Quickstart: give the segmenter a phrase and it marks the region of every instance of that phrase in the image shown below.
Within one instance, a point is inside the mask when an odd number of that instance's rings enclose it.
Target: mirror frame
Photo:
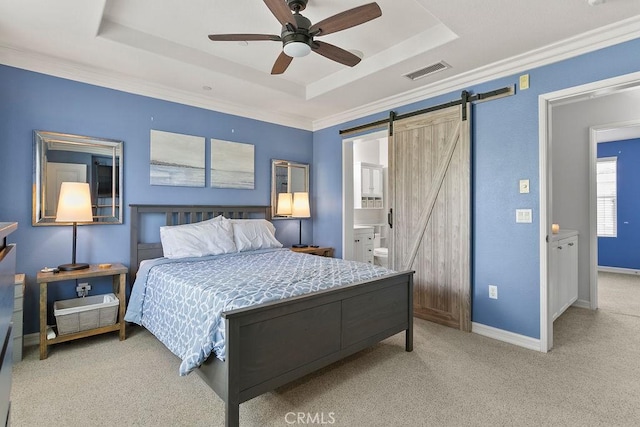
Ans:
[[[272,219],[282,219],[291,218],[291,215],[276,215],[278,193],[276,187],[276,172],[278,167],[296,168],[300,168],[304,170],[304,182],[306,191],[310,193],[309,182],[309,164],[304,163],[300,163],[284,160],[272,159],[272,172],[271,195],[271,199]]]
[[[32,218],[32,225],[37,226],[60,225],[69,225],[61,222],[55,223],[55,216],[46,215],[46,194],[47,184],[46,180],[47,172],[47,144],[61,144],[68,145],[71,151],[91,153],[91,151],[83,151],[81,146],[91,146],[104,150],[111,150],[112,166],[112,176],[114,164],[117,166],[117,183],[118,187],[117,194],[111,193],[111,205],[106,207],[111,209],[112,215],[95,215],[92,223],[86,225],[103,224],[123,224],[122,200],[123,196],[123,142],[118,140],[83,136],[46,131],[34,130],[33,195]]]

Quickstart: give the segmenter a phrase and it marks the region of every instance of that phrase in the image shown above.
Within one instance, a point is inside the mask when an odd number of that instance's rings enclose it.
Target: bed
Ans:
[[[411,352],[413,345],[413,272],[391,272],[383,276],[247,307],[222,312],[225,334],[225,358],[210,356],[194,370],[212,388],[225,403],[225,426],[239,426],[239,407],[241,403],[295,380],[401,332],[405,332],[405,350]],[[150,227],[196,223],[222,215],[226,218],[240,219],[259,218],[270,220],[271,207],[267,206],[183,206],[161,205],[131,205],[131,279],[135,278],[141,261],[163,257],[161,242],[151,241],[145,235]],[[296,256],[311,257],[316,255],[295,254]]]

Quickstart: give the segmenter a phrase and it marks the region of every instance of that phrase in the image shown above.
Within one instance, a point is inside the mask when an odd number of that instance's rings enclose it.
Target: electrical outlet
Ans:
[[[80,283],[76,286],[76,290],[78,297],[84,297],[88,295],[91,288],[91,285],[88,283]]]
[[[516,209],[516,223],[532,223],[532,209]]]
[[[489,298],[492,299],[498,299],[498,290],[497,285],[490,285],[488,286],[489,290]]]

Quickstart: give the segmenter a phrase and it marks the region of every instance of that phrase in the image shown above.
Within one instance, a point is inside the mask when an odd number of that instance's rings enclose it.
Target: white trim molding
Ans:
[[[500,329],[474,322],[472,322],[472,332],[483,336],[501,341],[521,347],[537,351],[541,351],[540,340],[519,334]]]
[[[611,94],[631,88],[640,86],[640,72],[635,72],[539,95],[539,151],[540,203],[540,337],[541,351],[549,351],[553,346],[553,322],[549,308],[549,297],[547,275],[547,255],[548,243],[545,239],[549,233],[549,219],[551,215],[551,178],[550,174],[551,160],[548,156],[548,152],[551,142],[551,107],[587,99],[594,96]],[[584,308],[597,309],[597,237],[595,227],[595,221],[591,217],[590,224],[592,238],[590,258],[590,295],[591,301]],[[611,124],[590,128],[590,154],[591,170],[595,170],[595,134],[596,130],[612,128]],[[591,213],[595,212],[594,197],[594,175],[590,174],[590,205]],[[576,306],[582,306],[585,300],[581,300]],[[633,122],[621,122],[627,124]]]
[[[521,72],[564,60],[586,53],[635,39],[640,37],[640,15],[540,48],[463,73],[441,81],[350,110],[339,113],[313,122],[313,131],[322,129],[381,112],[462,89],[485,82],[521,73]]]
[[[117,90],[197,107],[219,112],[311,131],[315,131],[419,101],[431,98],[485,82],[508,76],[638,38],[640,34],[640,14],[622,21],[587,32],[580,35],[475,69],[444,80],[329,116],[312,121],[306,117],[254,108],[248,106],[213,100],[209,97],[132,77],[118,72],[101,69],[78,63],[74,63],[43,54],[28,52],[5,45],[0,45],[0,64],[6,65]]]
[[[266,122],[312,131],[312,124],[310,119],[268,110],[252,108],[248,106],[221,101],[207,96],[174,88],[126,75],[118,72],[69,61],[38,53],[25,51],[4,45],[0,45],[0,64],[66,79],[129,93],[177,103]]]
[[[580,308],[592,310],[591,304],[591,302],[583,299],[579,299],[577,300],[570,306]]]
[[[602,266],[598,266],[597,269],[598,272],[603,272],[614,273],[632,275],[640,275],[640,270],[627,268],[618,267]]]

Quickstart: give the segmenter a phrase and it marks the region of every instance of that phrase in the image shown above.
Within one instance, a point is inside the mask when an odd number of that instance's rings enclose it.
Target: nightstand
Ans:
[[[334,249],[330,247],[306,247],[304,248],[291,248],[292,251],[297,252],[310,254],[327,257],[333,257]]]
[[[124,320],[125,308],[125,290],[126,276],[128,269],[121,264],[116,263],[102,269],[99,264],[93,264],[87,269],[71,271],[60,271],[59,273],[47,272],[37,272],[37,282],[40,286],[40,359],[46,359],[48,354],[48,346],[59,343],[86,337],[115,331],[119,331],[119,337],[121,341],[125,339],[125,324]],[[114,292],[119,300],[117,319],[115,324],[77,332],[60,335],[47,340],[47,289],[50,284],[55,282],[70,281],[101,277],[106,277],[112,275]]]

